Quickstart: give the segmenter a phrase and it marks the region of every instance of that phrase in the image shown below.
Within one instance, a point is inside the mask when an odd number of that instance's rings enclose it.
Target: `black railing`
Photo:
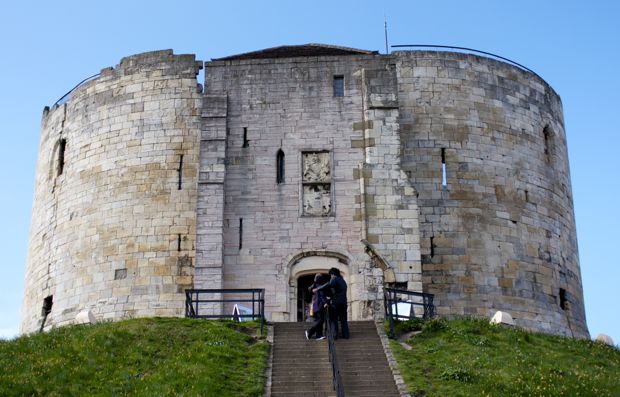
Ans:
[[[260,321],[260,329],[262,335],[264,326],[264,319],[265,289],[186,289],[185,316],[191,318],[202,318],[209,319],[226,318],[238,321],[245,319]]]
[[[429,319],[435,316],[435,310],[433,302],[434,294],[416,292],[391,288],[384,288],[384,294],[385,314],[390,324],[390,334],[393,335],[394,331],[394,320],[409,320],[415,318]]]
[[[405,44],[403,45],[392,45],[391,48],[436,48],[449,49],[481,54],[495,58],[496,58],[514,65],[539,77],[542,81],[543,79],[537,73],[523,65],[514,61],[499,55],[488,52],[465,47],[454,46],[438,45],[416,44]]]
[[[99,74],[101,73],[97,73],[93,75],[86,78],[81,81],[75,86],[65,94],[56,101],[52,107],[56,105],[60,105],[64,103],[69,99],[71,94],[79,87],[83,84],[101,75]]]
[[[344,389],[341,376],[335,348],[334,336],[332,333],[331,320],[329,310],[329,306],[326,309],[326,318],[327,322],[326,327],[326,332],[328,343],[328,351],[330,363],[331,363],[332,371],[333,389],[336,393],[336,397],[345,397]]]

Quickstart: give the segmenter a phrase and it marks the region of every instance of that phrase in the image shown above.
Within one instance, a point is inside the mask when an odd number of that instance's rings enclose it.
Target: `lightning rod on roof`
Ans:
[[[384,16],[384,23],[385,41],[385,52],[387,56],[389,50],[388,49],[388,38],[387,23],[387,19],[385,15]]]

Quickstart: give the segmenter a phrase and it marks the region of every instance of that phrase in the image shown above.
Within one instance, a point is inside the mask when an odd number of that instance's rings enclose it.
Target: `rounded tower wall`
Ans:
[[[445,52],[416,51],[396,53],[399,88],[403,166],[419,193],[421,246],[424,291],[434,293],[439,315],[492,315],[495,310],[510,311],[519,326],[556,333],[587,337],[570,180],[570,176],[561,102],[559,96],[539,77],[508,64],[477,56]]]
[[[43,318],[41,308],[45,299],[50,297],[51,309],[44,328],[71,323],[80,310],[90,309],[101,319],[132,316],[179,315],[183,314],[184,288],[192,287],[195,252],[197,177],[202,99],[196,81],[196,75],[201,66],[192,55],[174,55],[168,50],[125,57],[117,67],[102,70],[100,76],[75,90],[67,102],[44,111],[38,161],[22,319],[22,333],[38,330]]]

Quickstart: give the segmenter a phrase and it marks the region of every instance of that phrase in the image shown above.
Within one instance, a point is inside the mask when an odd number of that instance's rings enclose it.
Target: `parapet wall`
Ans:
[[[79,87],[65,104],[44,111],[39,153],[22,319],[22,333],[39,329],[42,320],[41,307],[46,297],[51,297],[52,309],[44,328],[71,323],[79,311],[90,308],[99,319],[158,315],[171,316],[182,315],[184,288],[192,286],[195,254],[198,147],[202,101],[196,79],[201,63],[195,61],[194,55],[175,55],[170,50],[146,53],[124,58],[117,67],[104,69],[99,77]]]
[[[566,143],[560,98],[546,83],[533,74],[504,63],[476,56],[445,52],[416,51],[394,53],[399,75],[400,123],[403,146],[403,166],[419,193],[420,223],[424,290],[435,294],[439,315],[491,315],[496,310],[509,311],[520,326],[560,334],[587,336]]]

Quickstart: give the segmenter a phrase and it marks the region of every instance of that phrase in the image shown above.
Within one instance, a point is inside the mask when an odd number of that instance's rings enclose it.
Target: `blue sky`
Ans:
[[[202,60],[286,44],[324,43],[384,51],[383,20],[387,16],[390,44],[433,44],[469,47],[498,54],[516,61],[532,69],[546,80],[562,97],[569,150],[587,319],[592,337],[605,332],[620,344],[620,321],[614,293],[620,280],[620,268],[615,250],[620,220],[615,204],[620,199],[620,189],[616,159],[620,157],[620,134],[617,117],[620,112],[620,2],[610,1],[426,1],[316,1],[310,2],[278,1],[108,1],[95,4],[83,1],[36,2],[24,0],[4,3],[0,15],[0,39],[2,54],[0,65],[0,126],[2,133],[0,168],[2,184],[0,242],[0,336],[14,335],[19,323],[41,115],[43,107],[52,104],[82,79],[119,62],[122,57],[146,51],[171,48],[177,53],[194,53]]]

